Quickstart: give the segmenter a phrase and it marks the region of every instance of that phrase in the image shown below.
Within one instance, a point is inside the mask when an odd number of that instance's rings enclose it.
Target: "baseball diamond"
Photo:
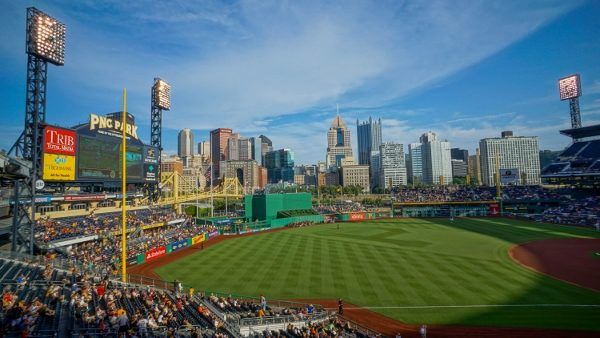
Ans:
[[[273,299],[341,299],[400,321],[413,324],[424,323],[450,325],[546,328],[582,330],[600,330],[598,318],[600,294],[592,289],[577,286],[534,271],[515,262],[509,254],[510,248],[521,243],[554,238],[594,238],[598,246],[598,233],[588,229],[504,219],[393,219],[354,223],[330,224],[293,229],[228,240],[155,269],[164,280],[180,280],[198,289],[245,295],[266,295]],[[597,268],[598,262],[590,257],[588,266]]]

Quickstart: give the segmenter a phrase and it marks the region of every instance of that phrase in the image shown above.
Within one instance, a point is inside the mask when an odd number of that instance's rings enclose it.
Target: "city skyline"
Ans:
[[[514,130],[516,134],[539,137],[540,149],[561,150],[570,143],[558,130],[569,126],[568,104],[559,101],[556,80],[572,73],[581,73],[583,92],[581,100],[583,126],[600,121],[600,67],[596,61],[599,55],[600,24],[595,19],[600,12],[598,2],[583,1],[566,4],[558,1],[532,5],[507,2],[466,6],[458,4],[453,8],[431,4],[416,6],[361,4],[297,4],[252,6],[246,4],[158,7],[153,4],[107,4],[82,3],[75,7],[64,1],[27,1],[23,3],[7,3],[0,20],[6,38],[0,60],[5,66],[0,72],[4,85],[0,96],[6,104],[0,120],[0,126],[5,132],[0,147],[8,150],[21,131],[24,112],[25,61],[23,57],[23,23],[26,5],[34,5],[53,14],[67,25],[67,55],[64,67],[50,69],[48,101],[48,123],[69,127],[84,121],[89,113],[106,114],[120,109],[120,90],[128,87],[130,112],[136,116],[143,141],[149,140],[149,102],[152,79],[158,75],[172,84],[172,109],[164,114],[163,143],[166,153],[177,153],[177,132],[184,127],[190,128],[199,139],[207,139],[209,130],[221,127],[234,129],[244,135],[267,134],[277,146],[294,149],[298,164],[322,162],[326,144],[324,136],[339,102],[341,115],[347,122],[374,116],[382,118],[383,140],[407,144],[416,142],[420,134],[431,130],[458,147],[474,151],[480,139],[496,135],[502,130]],[[413,38],[390,20],[390,15],[415,16],[406,25],[422,20],[426,27],[421,38],[440,44],[439,50]],[[371,36],[349,21],[371,24]],[[135,33],[120,25],[120,21],[137,23]],[[275,15],[268,24],[259,22],[267,10]],[[252,64],[254,57],[269,61],[270,66]],[[452,37],[455,47],[444,44],[445,33]],[[355,129],[351,128],[353,135],[352,149],[357,150]],[[463,14],[453,22],[442,19]],[[364,51],[364,55],[350,57],[356,50]],[[128,57],[120,56],[115,50],[127,51]],[[233,70],[223,68],[229,61]],[[404,48],[398,41],[408,42]],[[175,36],[183,30],[189,33]]]

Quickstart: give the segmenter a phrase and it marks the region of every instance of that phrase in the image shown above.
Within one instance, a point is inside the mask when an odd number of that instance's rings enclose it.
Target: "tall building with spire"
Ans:
[[[351,142],[351,133],[342,119],[338,114],[334,119],[328,131],[327,135],[328,145],[326,157],[326,163],[328,168],[335,167],[341,167],[342,159],[348,159],[353,157]]]

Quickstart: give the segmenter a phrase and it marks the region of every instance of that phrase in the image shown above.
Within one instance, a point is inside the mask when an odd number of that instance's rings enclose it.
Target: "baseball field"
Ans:
[[[509,254],[511,247],[521,243],[557,238],[599,238],[598,232],[586,229],[497,218],[493,219],[406,219],[319,225],[230,239],[191,254],[154,270],[165,280],[177,279],[199,290],[207,290],[253,296],[263,294],[270,299],[343,299],[348,302],[406,323],[451,325],[547,328],[600,331],[600,292],[551,277],[517,263]]]

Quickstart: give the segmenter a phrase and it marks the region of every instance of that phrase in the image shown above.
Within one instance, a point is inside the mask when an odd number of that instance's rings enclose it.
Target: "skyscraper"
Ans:
[[[451,148],[451,154],[452,174],[453,178],[460,177],[467,177],[468,168],[469,160],[469,155],[468,150],[464,149],[456,148]]]
[[[519,173],[517,180],[517,184],[522,185],[536,185],[541,183],[540,178],[539,147],[537,136],[527,137],[523,136],[517,137],[513,136],[511,132],[503,132],[501,137],[481,139],[479,145],[480,151],[481,171],[483,184],[490,186],[495,186],[495,174],[504,169],[517,169]]]
[[[251,159],[255,160],[259,166],[263,165],[262,146],[262,139],[259,137],[250,137],[249,140],[248,138],[249,142],[250,149],[249,151],[251,155]]]
[[[410,166],[406,169],[408,169],[408,180],[413,184],[418,184],[423,182],[423,170],[422,151],[422,147],[421,143],[411,143],[408,148],[409,150]]]
[[[388,142],[380,145],[379,149],[380,163],[379,167],[380,177],[379,181],[382,188],[389,189],[398,187],[407,184],[407,174],[404,155],[403,145],[398,143]]]
[[[239,133],[232,133],[229,137],[227,141],[228,142],[227,147],[227,154],[226,159],[229,160],[239,160],[239,144],[238,142],[240,138],[241,137]]]
[[[451,148],[451,159],[456,160],[460,160],[464,162],[466,164],[468,164],[469,155],[468,150],[464,149],[456,148]]]
[[[427,132],[420,137],[422,152],[422,160],[423,182],[426,184],[438,184],[447,185],[452,183],[452,172],[450,148],[450,143],[447,141],[440,141],[435,133],[431,132]]]
[[[469,156],[468,169],[468,173],[470,177],[471,183],[477,185],[481,185],[482,183],[481,170],[480,151],[478,147],[476,150],[476,154],[474,155]]]
[[[198,154],[204,157],[209,158],[210,156],[210,142],[208,141],[203,141],[198,143]]]
[[[294,183],[294,153],[289,149],[280,149],[278,150],[272,151],[265,154],[265,166],[267,169],[267,175],[269,183],[287,182]]]
[[[229,137],[228,142],[228,160],[252,160],[252,150],[251,139],[244,137],[237,133],[234,133]]]
[[[228,140],[232,133],[232,129],[226,128],[218,128],[210,132],[211,159],[213,166],[213,178],[220,178],[220,173],[219,166],[220,162],[228,159],[229,152],[228,145]]]
[[[342,118],[338,115],[334,119],[327,134],[328,145],[326,157],[327,168],[336,167],[341,167],[341,159],[348,157],[352,157],[351,138],[350,131],[346,126]]]
[[[179,132],[178,137],[178,156],[186,161],[185,159],[191,157],[194,153],[194,146],[193,135],[191,129],[185,128]]]
[[[264,135],[260,135],[258,138],[262,141],[260,142],[261,146],[261,159],[260,164],[264,166],[265,164],[265,156],[267,152],[273,151],[273,146],[272,142],[268,137]],[[260,160],[256,159],[258,163],[258,161]]]
[[[358,161],[360,165],[370,165],[371,153],[373,151],[378,151],[379,147],[382,143],[381,118],[375,121],[369,116],[369,120],[361,123],[357,120],[357,131],[358,153]]]
[[[370,167],[369,165],[370,171],[370,184],[372,189],[383,186],[381,185],[380,178],[381,169],[380,166],[381,163],[380,158],[380,151],[378,150],[373,150],[372,152],[371,150]]]

